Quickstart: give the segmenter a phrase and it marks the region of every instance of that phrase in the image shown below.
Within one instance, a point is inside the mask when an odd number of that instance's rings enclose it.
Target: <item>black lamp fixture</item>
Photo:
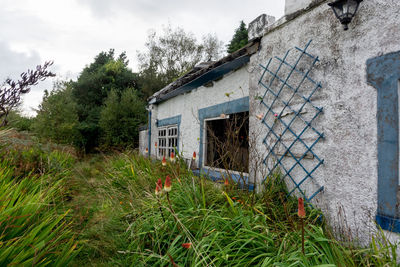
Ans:
[[[337,0],[328,4],[333,10],[336,16],[344,26],[344,30],[348,30],[348,25],[352,20],[352,19],[355,15],[358,9],[359,5],[363,0]]]

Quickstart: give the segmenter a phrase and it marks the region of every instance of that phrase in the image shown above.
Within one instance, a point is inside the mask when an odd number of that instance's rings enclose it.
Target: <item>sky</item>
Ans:
[[[203,35],[210,33],[215,35],[226,44],[230,41],[241,20],[247,24],[263,13],[274,16],[278,19],[284,14],[284,0],[251,0],[247,1],[237,0],[222,1],[218,0],[187,1],[177,0],[28,0],[1,0],[0,19],[0,79],[1,85],[7,77],[18,79],[21,73],[49,60],[55,61],[51,70],[57,74],[56,78],[49,79],[32,88],[31,92],[25,95],[23,99],[22,111],[26,115],[32,116],[40,103],[45,89],[51,90],[53,82],[57,80],[75,79],[86,65],[90,64],[98,53],[114,48],[116,54],[126,51],[130,68],[137,71],[137,52],[146,50],[144,44],[151,29],[161,33],[163,27],[169,24],[173,27],[181,27],[187,32],[193,33],[199,41]]]

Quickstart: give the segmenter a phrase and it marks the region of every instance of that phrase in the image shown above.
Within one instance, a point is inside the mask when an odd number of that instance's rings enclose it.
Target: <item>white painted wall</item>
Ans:
[[[282,22],[279,27],[269,30],[261,41],[261,52],[252,56],[249,68],[257,68],[250,75],[250,131],[261,132],[266,130],[254,115],[267,112],[253,97],[265,93],[258,83],[262,70],[258,66],[274,56],[283,57],[286,51],[296,46],[303,47],[311,39],[313,40],[309,52],[320,57],[320,61],[310,76],[322,83],[322,89],[313,100],[315,104],[324,108],[324,113],[314,125],[324,133],[326,138],[316,147],[316,151],[326,162],[314,175],[315,181],[305,186],[305,191],[311,192],[320,185],[325,186],[325,191],[317,196],[312,203],[322,209],[327,219],[338,232],[348,227],[355,238],[359,238],[362,243],[368,243],[370,234],[376,231],[374,220],[377,208],[377,90],[366,83],[366,61],[370,58],[400,50],[400,0],[371,0],[362,2],[355,18],[346,32],[329,7],[324,3],[308,12],[290,21]],[[266,153],[266,147],[261,142],[264,136],[258,135],[257,140],[258,153],[262,154]],[[287,0],[287,8],[300,4],[305,4],[310,1]],[[300,174],[301,170],[296,170],[294,174]],[[259,182],[263,177],[259,174],[258,178]],[[250,158],[257,158],[254,153]]]
[[[200,136],[200,124],[198,118],[198,110],[207,107],[219,104],[233,100],[245,97],[249,95],[248,87],[249,81],[249,75],[247,65],[241,68],[227,74],[221,80],[214,82],[213,87],[206,87],[202,86],[185,94],[177,96],[152,107],[152,148],[151,152],[154,157],[155,155],[154,143],[157,139],[157,128],[154,121],[159,118],[159,120],[181,115],[179,150],[187,158],[191,158],[194,151],[199,154]]]
[[[314,0],[286,0],[285,3],[285,15],[288,15],[293,13],[299,10],[307,8]]]

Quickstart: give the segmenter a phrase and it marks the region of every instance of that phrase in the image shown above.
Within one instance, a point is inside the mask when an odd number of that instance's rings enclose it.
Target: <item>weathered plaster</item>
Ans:
[[[254,159],[265,153],[266,149],[262,142],[263,136],[257,133],[265,131],[255,114],[265,113],[265,109],[254,99],[265,91],[257,84],[261,74],[260,64],[264,64],[273,56],[283,56],[287,50],[297,46],[302,47],[311,39],[313,39],[309,52],[320,57],[320,61],[310,75],[314,80],[321,81],[322,89],[313,99],[316,105],[324,108],[324,112],[314,124],[325,134],[325,139],[315,147],[316,153],[326,161],[315,173],[315,181],[305,186],[309,193],[315,186],[324,185],[325,191],[319,194],[313,202],[316,206],[322,209],[327,219],[338,232],[348,230],[363,243],[368,243],[370,234],[376,231],[374,219],[377,209],[377,101],[377,90],[366,83],[366,61],[370,58],[400,50],[400,2],[396,0],[369,0],[361,3],[357,14],[350,25],[348,31],[344,31],[329,6],[323,3],[267,32],[261,42],[261,51],[251,57],[250,68],[255,70],[250,74],[250,131],[259,135],[257,142],[258,154],[250,157]],[[262,181],[265,170],[258,170],[258,181]],[[342,229],[344,221],[349,229]]]

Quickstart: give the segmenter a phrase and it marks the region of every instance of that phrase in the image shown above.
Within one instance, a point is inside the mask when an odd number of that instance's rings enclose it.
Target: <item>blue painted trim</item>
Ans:
[[[152,112],[153,111],[149,110],[148,117],[148,154],[149,158],[151,154],[151,124]]]
[[[180,139],[180,129],[181,119],[181,115],[178,115],[176,116],[163,119],[157,121],[157,127],[162,127],[172,125],[177,125],[178,127],[178,133],[177,148],[176,148],[179,153]]]
[[[230,101],[220,104],[201,109],[198,111],[200,123],[200,134],[199,157],[199,167],[202,168],[203,164],[203,140],[204,124],[204,120],[208,118],[214,118],[220,116],[220,114],[230,114],[249,111],[249,97],[245,97],[239,99]]]
[[[389,218],[394,218],[398,217],[396,205],[397,203],[397,193],[399,181],[399,128],[398,85],[400,77],[400,51],[367,60],[367,80],[370,85],[377,89],[377,117],[378,139],[378,200],[377,221],[383,229],[387,228],[393,224],[388,222],[395,222],[395,228],[398,226],[397,219],[386,219]]]
[[[191,81],[159,98],[154,103],[159,103],[167,100],[181,94],[188,92],[201,86],[208,82],[213,81],[234,70],[239,68],[244,65],[248,63],[250,59],[250,55],[244,55],[233,60],[229,62],[223,64],[211,70]]]
[[[223,183],[224,181],[224,177],[228,177],[228,173],[225,171],[218,171],[204,168],[200,170],[195,170],[191,171],[197,176],[204,176],[215,182]],[[241,177],[239,174],[235,174],[231,173],[230,177],[238,184],[240,189],[248,189],[249,191],[253,191],[254,189],[254,184],[247,184],[245,188],[245,185],[243,183],[239,182],[241,179]],[[249,180],[249,176],[243,176],[242,178],[246,180],[246,184]]]
[[[171,125],[178,124],[178,126],[181,122],[181,115],[177,115],[179,116],[176,116],[168,118],[158,120],[157,125],[159,127],[161,127]]]
[[[376,221],[379,226],[384,230],[390,231],[393,232],[400,233],[400,220],[399,218],[395,218],[389,217],[382,215],[377,215],[376,217]]]

